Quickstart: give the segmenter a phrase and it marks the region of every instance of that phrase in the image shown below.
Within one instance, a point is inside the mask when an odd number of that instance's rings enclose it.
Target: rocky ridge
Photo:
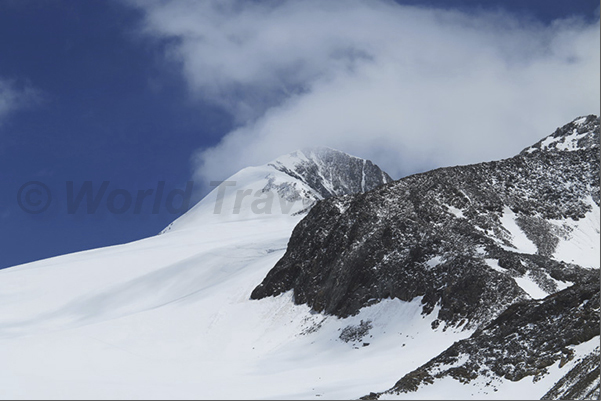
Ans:
[[[284,256],[253,291],[251,298],[258,299],[293,291],[295,304],[308,304],[314,311],[344,317],[356,314],[362,308],[390,297],[406,301],[422,296],[423,315],[438,309],[437,320],[431,325],[476,330],[469,339],[457,343],[436,358],[404,377],[384,395],[415,391],[447,376],[464,383],[489,376],[501,380],[518,381],[530,375],[536,380],[546,375],[549,367],[559,361],[569,360],[574,347],[599,335],[599,262],[578,258],[599,253],[599,118],[593,115],[578,118],[512,158],[466,166],[449,167],[407,177],[362,194],[335,197],[319,202],[295,228]],[[594,357],[596,350],[579,361],[547,394],[551,399],[571,394],[583,397],[598,393],[599,359]],[[580,243],[585,225],[592,234],[591,244]],[[579,245],[568,253],[567,244]],[[374,393],[367,398],[377,398],[383,393]]]
[[[447,323],[477,325],[493,319],[508,305],[530,296],[515,282],[514,277],[523,277],[533,281],[548,294],[555,292],[560,286],[576,282],[587,273],[587,268],[552,257],[559,242],[570,237],[570,228],[565,221],[578,221],[599,207],[599,145],[567,151],[524,152],[513,158],[467,166],[444,168],[408,177],[363,194],[334,198],[318,203],[294,230],[286,253],[251,295],[257,299],[293,290],[296,303],[306,303],[317,311],[342,316],[353,315],[362,307],[389,297],[409,301],[418,296],[424,296],[424,312],[429,313],[437,303],[441,305],[439,318]],[[599,119],[589,115],[584,126],[592,136],[598,135]],[[516,225],[536,249],[524,249],[516,238]]]

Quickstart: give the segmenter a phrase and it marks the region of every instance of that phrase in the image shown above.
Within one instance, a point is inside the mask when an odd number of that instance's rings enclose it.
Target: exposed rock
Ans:
[[[599,335],[599,281],[597,277],[586,283],[578,284],[548,297],[541,301],[532,300],[516,303],[487,325],[479,329],[469,338],[456,343],[431,361],[400,379],[387,393],[414,392],[447,376],[466,384],[477,378],[488,377],[498,377],[517,382],[531,375],[535,380],[545,375],[550,366],[558,362],[561,367],[574,358],[572,346],[586,342]],[[543,398],[563,398],[574,399],[587,398],[599,389],[599,347],[586,357],[564,376]]]
[[[558,241],[570,233],[559,221],[567,219],[578,221],[599,206],[599,147],[598,142],[599,118],[589,116],[568,124],[550,137],[557,143],[575,129],[579,131],[577,145],[565,150],[548,145],[549,139],[542,140],[534,151],[527,150],[510,159],[466,166],[444,168],[407,177],[363,194],[331,198],[318,203],[294,230],[285,255],[252,293],[252,298],[257,299],[293,290],[296,304],[306,303],[317,311],[344,317],[357,313],[360,308],[382,299],[393,297],[406,301],[423,295],[424,313],[430,313],[436,304],[441,305],[438,318],[448,323],[472,328],[492,320],[511,304],[531,298],[513,279],[523,277],[533,281],[547,294],[556,291],[558,281],[575,283],[590,277],[590,270],[552,258]],[[533,243],[534,251],[523,250],[524,242],[508,229],[511,223]]]

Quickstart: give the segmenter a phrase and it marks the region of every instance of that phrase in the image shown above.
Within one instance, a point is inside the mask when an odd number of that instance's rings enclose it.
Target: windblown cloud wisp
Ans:
[[[192,93],[226,108],[238,122],[238,127],[224,136],[218,146],[198,150],[194,157],[198,179],[209,180],[222,179],[244,166],[261,164],[295,149],[311,146],[330,146],[374,161],[395,178],[438,166],[468,163],[508,157],[570,119],[599,110],[599,22],[590,24],[578,19],[557,20],[549,25],[500,12],[464,12],[405,6],[385,1],[226,2],[146,2],[135,3],[145,11],[143,32],[169,41],[167,56],[181,67]]]

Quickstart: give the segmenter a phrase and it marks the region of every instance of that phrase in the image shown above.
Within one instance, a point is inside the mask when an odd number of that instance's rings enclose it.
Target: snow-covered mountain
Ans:
[[[589,115],[575,120],[512,159],[436,170],[394,182],[373,163],[329,149],[305,149],[277,159],[266,165],[242,170],[217,187],[197,205],[156,236],[128,244],[72,254],[0,270],[0,398],[116,398],[185,399],[214,398],[446,398],[573,398],[599,397],[599,119]]]
[[[313,314],[308,307],[294,305],[289,294],[259,302],[250,300],[251,291],[282,256],[294,226],[306,215],[300,212],[322,197],[354,190],[367,190],[390,179],[371,163],[330,149],[302,150],[260,167],[246,168],[226,181],[237,183],[226,188],[220,213],[215,214],[215,192],[172,225],[164,234],[127,244],[72,254],[0,270],[0,398],[153,398],[305,398],[320,395],[349,399],[372,388],[368,384],[381,386],[394,380],[398,371],[382,375],[377,368],[388,351],[385,343],[361,349],[339,339],[341,329],[378,316],[394,317],[373,325],[374,334],[401,325],[406,334],[414,336],[424,324],[417,303],[385,302],[352,319],[339,319]],[[254,200],[266,199],[265,191],[279,191],[287,202],[305,197],[309,202],[298,202],[284,214],[279,208],[278,196],[274,196],[272,214],[252,211]],[[407,346],[406,358],[422,363],[465,335],[461,333],[425,354]],[[348,374],[354,360],[362,356],[373,369],[368,375]],[[234,211],[236,192],[251,189],[251,196]],[[407,339],[407,345],[417,340]]]
[[[279,218],[283,215],[305,214],[317,201],[334,196],[365,192],[392,181],[390,177],[371,161],[352,156],[334,149],[319,147],[300,150],[280,157],[265,165],[245,168],[224,181],[212,183],[216,188],[190,210],[166,228],[163,233],[176,229],[195,228],[208,223],[226,222],[274,217]]]

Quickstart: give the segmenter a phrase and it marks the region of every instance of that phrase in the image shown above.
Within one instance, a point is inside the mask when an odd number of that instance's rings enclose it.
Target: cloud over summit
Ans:
[[[179,63],[192,93],[226,108],[238,122],[238,128],[224,136],[218,146],[199,150],[195,157],[199,179],[219,180],[245,166],[261,164],[289,151],[310,146],[330,146],[374,161],[394,177],[438,166],[469,163],[510,156],[578,115],[599,112],[599,21],[591,25],[576,19],[556,21],[548,25],[498,12],[471,13],[404,6],[385,1],[237,2],[233,1],[173,2],[137,2],[145,12],[144,33],[171,41],[166,56]]]

